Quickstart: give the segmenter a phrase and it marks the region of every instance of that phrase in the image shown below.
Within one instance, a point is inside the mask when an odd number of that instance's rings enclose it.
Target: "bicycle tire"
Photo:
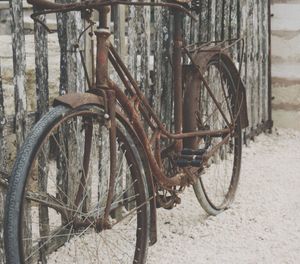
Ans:
[[[220,56],[214,55],[208,62],[206,66],[206,71],[203,75],[208,83],[223,110],[228,118],[228,120],[231,112],[232,120],[236,119],[234,132],[228,141],[228,144],[222,146],[217,153],[212,156],[209,160],[209,164],[203,168],[196,170],[197,181],[192,185],[198,201],[206,212],[210,215],[216,215],[228,208],[233,202],[238,185],[240,174],[242,148],[241,121],[239,113],[240,107],[236,94],[237,85],[230,71]],[[190,83],[192,89],[185,98],[186,102],[194,99],[198,102],[194,104],[188,103],[189,107],[185,110],[191,118],[184,119],[184,128],[188,131],[192,131],[196,129],[213,130],[226,128],[225,120],[217,109],[216,105],[207,93],[197,74],[194,74]],[[203,148],[208,150],[213,148],[223,138],[204,137],[202,138],[196,138],[185,140],[185,145],[191,148],[196,149]],[[218,182],[222,179],[224,179],[223,183]],[[222,191],[219,185],[223,184]],[[196,168],[192,168],[194,174]],[[223,100],[220,99],[223,93]]]
[[[118,150],[117,175],[114,196],[110,218],[113,223],[112,229],[100,230],[96,220],[103,213],[105,206],[108,179],[104,177],[110,169],[105,165],[109,164],[108,155],[101,155],[102,148],[108,149],[105,140],[106,127],[102,108],[91,105],[87,105],[74,109],[59,105],[51,109],[34,127],[28,136],[17,156],[12,173],[7,194],[5,212],[5,230],[4,235],[7,263],[60,263],[63,258],[64,263],[121,263],[146,263],[149,236],[150,212],[149,197],[147,183],[140,158],[132,138],[117,119],[117,142]],[[83,148],[87,141],[88,127],[92,129],[89,170],[84,170],[83,165],[84,154],[89,152]],[[72,190],[79,190],[80,183],[84,187],[79,204]],[[78,181],[87,171],[86,183]]]

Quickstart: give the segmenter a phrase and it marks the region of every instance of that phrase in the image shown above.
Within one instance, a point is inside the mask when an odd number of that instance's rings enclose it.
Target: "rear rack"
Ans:
[[[186,49],[189,53],[202,52],[223,52],[227,50],[228,50],[234,46],[239,44],[242,45],[242,54],[244,51],[244,39],[240,38],[236,38],[234,39],[228,39],[220,41],[213,41],[196,43],[185,47]]]

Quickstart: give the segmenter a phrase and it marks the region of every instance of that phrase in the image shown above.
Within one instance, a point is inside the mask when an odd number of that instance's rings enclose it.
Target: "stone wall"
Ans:
[[[275,126],[292,128],[300,130],[300,18],[300,0],[290,0],[280,1],[278,0],[273,2],[271,9],[273,15],[272,20],[272,68],[273,100],[273,117],[275,124]]]

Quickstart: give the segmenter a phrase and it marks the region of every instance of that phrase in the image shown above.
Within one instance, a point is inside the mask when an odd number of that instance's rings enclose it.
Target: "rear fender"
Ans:
[[[240,74],[233,61],[227,54],[218,51],[214,52],[209,52],[211,51],[205,52],[201,51],[194,55],[193,59],[195,63],[202,73],[204,73],[210,61],[215,60],[221,60],[232,74],[233,80],[237,87],[239,87],[238,94],[238,100],[242,102],[241,105],[240,119],[241,121],[241,128],[245,128],[249,126],[247,110],[246,90],[244,85],[240,77]],[[197,71],[193,65],[189,65],[186,70],[187,76],[192,77]],[[186,94],[193,93],[187,89],[190,87],[186,87]],[[193,90],[193,87],[189,88]]]

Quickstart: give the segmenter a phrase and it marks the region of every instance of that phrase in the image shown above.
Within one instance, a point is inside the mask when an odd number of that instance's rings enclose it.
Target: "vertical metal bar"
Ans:
[[[26,66],[25,43],[24,27],[23,14],[23,0],[16,0],[14,1],[10,1],[10,6],[12,21],[12,32],[15,32],[12,35],[13,60],[14,76],[15,103],[15,127],[17,142],[17,148],[19,148],[23,141],[26,133],[26,115],[27,107],[25,85],[25,70]]]

